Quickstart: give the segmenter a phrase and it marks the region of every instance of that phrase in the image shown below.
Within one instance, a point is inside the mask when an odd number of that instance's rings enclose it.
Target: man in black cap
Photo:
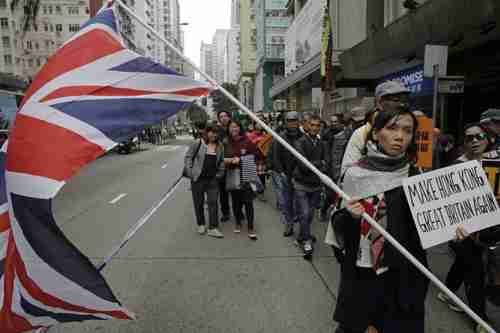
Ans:
[[[273,183],[277,196],[281,220],[285,227],[284,237],[288,237],[294,234],[293,230],[295,215],[295,206],[294,191],[292,183],[292,174],[297,163],[295,158],[286,148],[281,145],[278,141],[274,140],[272,146],[272,157]],[[286,125],[286,129],[279,135],[286,140],[290,145],[294,146],[296,142],[302,135],[299,129],[299,114],[296,112],[288,112],[285,117]]]
[[[226,178],[225,176],[218,180],[219,189],[220,203],[222,215],[221,222],[225,222],[230,219],[230,215],[229,194],[226,189]],[[225,111],[221,111],[217,114],[218,124],[217,133],[219,142],[223,143],[225,138],[227,134],[229,124],[231,120],[231,116],[230,112]]]

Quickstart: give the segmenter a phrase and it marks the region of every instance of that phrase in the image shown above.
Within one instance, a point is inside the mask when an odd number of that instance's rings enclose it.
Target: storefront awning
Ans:
[[[415,11],[407,14],[340,55],[340,60],[344,79],[349,80],[363,79],[372,80],[415,65],[424,59],[425,44],[433,44],[450,45],[450,54],[479,46],[491,40],[500,39],[500,0],[477,0],[473,1],[457,0],[432,0],[425,3]]]
[[[318,54],[312,57],[308,62],[303,65],[297,70],[276,83],[271,90],[270,94],[272,99],[273,98],[292,86],[306,78],[315,72],[320,69],[320,52]]]

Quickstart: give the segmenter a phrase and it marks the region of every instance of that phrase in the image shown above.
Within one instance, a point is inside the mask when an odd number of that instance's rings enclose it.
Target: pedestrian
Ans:
[[[208,235],[217,238],[222,238],[223,234],[218,230],[218,179],[224,176],[224,153],[222,144],[218,141],[216,128],[212,126],[205,127],[200,124],[197,125],[200,134],[200,138],[191,144],[185,156],[184,164],[188,175],[191,180],[191,189],[194,207],[198,228],[198,234],[206,234],[205,217],[205,195],[208,206],[209,216],[209,222]],[[204,133],[200,132],[204,129]]]
[[[219,194],[221,213],[222,213],[221,222],[225,222],[229,221],[230,217],[230,212],[229,195],[226,189],[226,176],[219,178]],[[219,142],[224,143],[228,129],[229,123],[231,120],[231,114],[226,111],[220,111],[217,116],[219,124],[218,123],[217,131]]]
[[[260,158],[257,148],[248,138],[243,131],[240,122],[235,120],[231,120],[228,127],[228,131],[224,146],[224,158],[226,169],[226,188],[231,193],[233,212],[235,219],[235,233],[240,233],[243,217],[243,209],[244,207],[248,230],[248,237],[253,240],[257,240],[257,236],[254,223],[255,216],[253,203],[256,189],[255,185],[258,181],[256,163]]]
[[[398,106],[409,107],[409,96],[410,92],[403,84],[398,81],[388,81],[378,85],[375,90],[376,104],[375,109],[370,118],[378,112],[384,112],[385,109],[392,106]],[[342,172],[344,172],[347,167],[353,164],[363,157],[364,148],[366,144],[367,138],[372,126],[371,123],[373,119],[368,119],[367,123],[356,130],[352,135],[345,150],[345,152],[342,163]]]
[[[485,266],[483,260],[483,256],[487,246],[481,242],[481,235],[488,234],[488,229],[483,231],[467,236],[463,229],[457,233],[457,240],[449,243],[450,248],[455,252],[455,259],[446,277],[446,285],[452,292],[456,293],[462,284],[464,283],[467,300],[472,310],[484,320],[489,321],[486,312]],[[454,164],[475,160],[480,161],[485,153],[489,151],[492,146],[487,130],[478,123],[465,125],[464,147],[465,153],[455,161]],[[448,305],[449,308],[457,312],[464,312],[445,294],[440,292],[437,297]],[[475,329],[477,333],[487,332],[486,330],[478,324]]]
[[[296,214],[295,193],[292,181],[293,177],[293,172],[297,162],[296,158],[281,144],[276,139],[272,144],[272,159],[271,163],[273,187],[277,197],[278,207],[280,211],[280,216],[284,229],[283,237],[291,237],[294,233],[294,223]],[[299,128],[299,116],[297,112],[286,112],[285,118],[286,124],[286,129],[278,134],[292,146],[296,144],[297,140],[303,135]]]
[[[364,211],[370,215],[405,247],[418,260],[427,267],[426,251],[421,247],[418,235],[402,186],[403,180],[417,171],[413,166],[416,156],[416,132],[418,125],[416,117],[406,108],[388,106],[384,112],[380,112],[375,118],[366,143],[364,157],[346,170],[342,186],[345,192],[353,199],[345,204],[343,209],[336,212],[331,222],[335,231],[337,243],[344,253],[341,262],[341,278],[334,318],[339,324],[336,333],[355,333],[372,332],[395,333],[424,333],[425,300],[429,282],[421,273],[365,221],[361,218]]]
[[[481,114],[480,123],[488,130],[489,134],[493,137],[494,145],[494,150],[500,151],[500,109],[488,109]]]
[[[257,173],[260,180],[262,187],[258,189],[257,194],[257,198],[261,201],[265,201],[264,193],[266,186],[266,165],[265,163],[267,155],[261,150],[258,151],[262,155],[262,159],[259,159],[257,163]],[[252,131],[246,133],[249,140],[259,149],[260,143],[264,140],[266,136],[266,132],[260,124],[255,122],[249,125],[249,129],[252,129]],[[258,117],[263,121],[265,121],[264,116]]]
[[[311,114],[307,112],[305,112],[302,114],[302,118],[301,123],[299,128],[302,133],[304,134],[308,132],[308,128],[309,120],[311,116]]]
[[[313,219],[315,209],[320,208],[321,193],[322,185],[321,180],[307,167],[302,162],[298,161],[293,172],[293,185],[295,190],[296,206],[300,222],[300,233],[297,239],[297,244],[302,247],[306,257],[310,257],[313,252],[313,238],[311,234],[311,226]],[[321,171],[325,173],[326,165],[324,147],[319,136],[321,121],[320,117],[316,115],[311,115],[307,124],[307,131],[301,138],[296,141],[295,146],[296,150],[317,168]]]

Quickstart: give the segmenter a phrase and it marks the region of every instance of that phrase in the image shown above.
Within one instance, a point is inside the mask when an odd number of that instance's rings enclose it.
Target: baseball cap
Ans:
[[[285,118],[287,120],[297,120],[299,119],[299,115],[298,112],[292,111],[288,112],[287,111]]]
[[[379,84],[376,88],[375,92],[375,96],[378,98],[382,97],[386,95],[390,95],[406,93],[409,94],[410,90],[400,82],[398,81],[386,81],[386,82]]]
[[[481,114],[480,121],[482,123],[487,122],[493,120],[500,120],[500,109],[495,109],[492,108],[488,109]]]
[[[367,109],[363,107],[359,106],[358,107],[354,107],[350,112],[350,117],[353,121],[357,122],[362,121],[365,119],[367,113]]]

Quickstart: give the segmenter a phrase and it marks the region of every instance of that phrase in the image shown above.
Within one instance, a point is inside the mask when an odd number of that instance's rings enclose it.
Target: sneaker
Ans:
[[[306,241],[304,244],[303,249],[306,254],[311,253],[313,252],[313,248],[311,242],[312,241]]]
[[[241,227],[239,226],[235,226],[234,231],[234,233],[239,233],[237,234],[241,233]]]
[[[213,237],[218,238],[222,238],[225,236],[216,228],[212,228],[214,229],[209,229],[207,235]]]
[[[225,222],[229,221],[230,218],[229,215],[223,215],[221,219],[221,222]]]
[[[255,232],[253,231],[249,231],[248,236],[250,239],[255,241],[256,239],[257,241],[257,236]]]
[[[200,225],[199,227],[198,225],[198,229],[197,231],[200,235],[205,234],[206,230],[206,227],[204,225]]]
[[[443,302],[447,304],[450,309],[456,312],[457,312],[461,313],[465,311],[457,305],[445,294],[441,292],[439,292],[437,296],[438,299]]]
[[[294,233],[293,225],[289,224],[291,225],[286,225],[285,230],[283,234],[284,237],[289,237],[293,235]]]

